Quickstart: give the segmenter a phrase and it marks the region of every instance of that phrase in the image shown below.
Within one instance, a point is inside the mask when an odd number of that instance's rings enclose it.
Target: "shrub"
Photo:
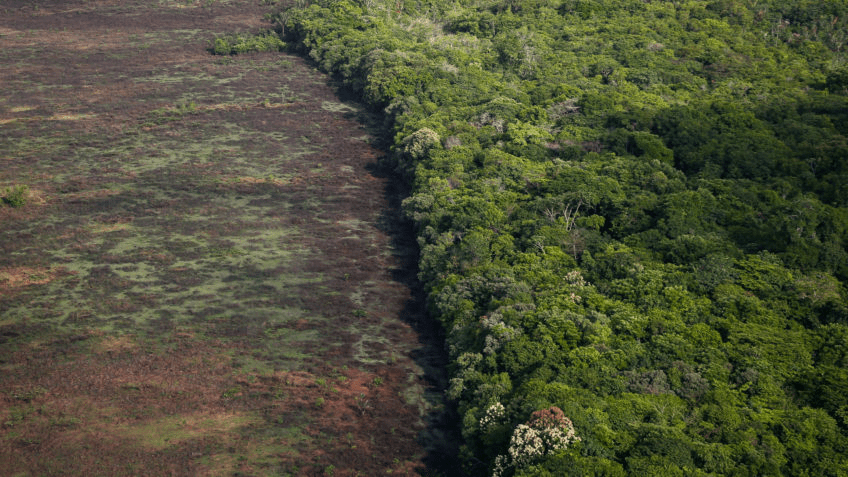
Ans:
[[[232,34],[215,38],[211,51],[214,55],[234,55],[251,52],[281,51],[285,50],[286,45],[275,32],[268,30],[254,35],[244,34]]]
[[[10,188],[6,188],[2,197],[2,203],[14,207],[21,207],[26,203],[29,187],[25,185],[18,185]]]

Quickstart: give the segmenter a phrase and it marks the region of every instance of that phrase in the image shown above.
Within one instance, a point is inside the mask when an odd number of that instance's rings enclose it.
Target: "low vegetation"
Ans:
[[[254,32],[272,25],[261,19],[268,9],[256,0],[120,2],[75,0],[24,2],[13,0],[0,7],[0,65],[0,125],[0,474],[7,475],[336,475],[410,475],[450,467],[457,446],[445,438],[442,393],[444,358],[423,319],[423,303],[413,289],[415,249],[389,183],[375,163],[380,151],[371,145],[370,113],[336,95],[327,78],[298,57],[277,52],[282,39],[270,34],[224,36],[227,31]],[[216,36],[238,51],[257,50],[250,42],[272,44],[274,52],[216,56],[205,50]]]
[[[632,0],[426,0],[323,0],[301,3],[278,16],[283,37],[385,116],[385,129],[393,144],[389,162],[412,187],[404,209],[416,225],[420,250],[420,276],[428,292],[430,313],[443,323],[452,364],[450,394],[462,415],[463,453],[468,473],[506,475],[844,475],[848,470],[848,168],[848,71],[845,53],[848,12],[844,2],[702,0],[651,2]]]
[[[20,207],[26,204],[29,188],[27,185],[17,185],[5,189],[2,196],[0,196],[0,203],[12,207]]]
[[[272,31],[266,31],[255,34],[231,34],[217,37],[213,40],[211,50],[215,55],[235,55],[253,52],[284,51],[286,46],[279,36]]]

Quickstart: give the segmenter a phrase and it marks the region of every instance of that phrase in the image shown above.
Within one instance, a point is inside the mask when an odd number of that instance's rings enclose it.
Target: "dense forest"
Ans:
[[[836,0],[301,0],[275,17],[285,44],[307,55],[383,115],[392,151],[386,159],[411,189],[403,208],[415,225],[420,247],[420,274],[432,316],[442,323],[452,364],[449,394],[461,415],[462,458],[468,474],[505,476],[848,475],[848,1]]]

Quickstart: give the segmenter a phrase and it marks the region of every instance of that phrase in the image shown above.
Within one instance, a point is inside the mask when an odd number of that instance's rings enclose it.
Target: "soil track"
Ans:
[[[441,399],[443,358],[434,331],[426,322],[414,279],[415,243],[397,213],[397,193],[391,179],[380,173],[367,113],[336,96],[328,80],[295,56],[273,53],[214,58],[206,49],[216,35],[267,28],[259,1],[87,0],[57,1],[5,0],[0,9],[0,190],[27,185],[25,206],[0,208],[0,467],[6,475],[414,475],[452,475],[454,441],[446,430],[447,411]]]

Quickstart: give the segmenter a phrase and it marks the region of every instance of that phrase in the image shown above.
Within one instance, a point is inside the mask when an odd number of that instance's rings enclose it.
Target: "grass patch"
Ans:
[[[169,416],[116,430],[118,435],[136,440],[146,448],[161,450],[188,440],[205,436],[224,437],[240,428],[258,423],[260,420],[250,414],[236,413],[196,413],[194,414],[183,414],[176,416]]]
[[[92,346],[92,350],[96,355],[132,352],[139,350],[139,344],[131,337],[124,335],[120,335],[118,336],[107,336]]]
[[[253,35],[247,34],[232,34],[215,38],[212,43],[210,50],[214,55],[235,55],[253,52],[283,51],[286,49],[286,45],[275,32],[268,30]]]

